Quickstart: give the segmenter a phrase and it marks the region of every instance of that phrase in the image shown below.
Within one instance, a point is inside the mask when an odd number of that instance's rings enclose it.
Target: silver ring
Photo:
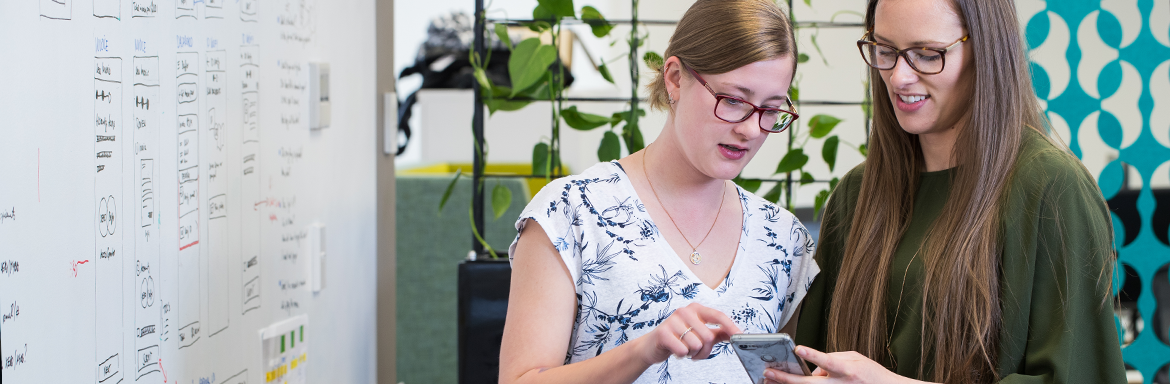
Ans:
[[[688,333],[692,331],[693,327],[688,327],[688,329],[683,332],[679,337],[680,340],[682,340]]]

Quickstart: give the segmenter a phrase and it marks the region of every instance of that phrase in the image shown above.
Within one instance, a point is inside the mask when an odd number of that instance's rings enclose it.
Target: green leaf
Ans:
[[[645,145],[643,137],[637,123],[632,121],[627,121],[627,124],[623,128],[622,135],[629,153],[634,153],[643,149]]]
[[[572,0],[538,0],[539,6],[544,8],[553,15],[552,16],[558,19],[567,17],[568,18],[575,18],[575,8]]]
[[[495,32],[498,38],[510,49],[512,48],[512,43],[509,35],[508,34],[508,29],[506,24],[499,23],[494,26]]]
[[[808,61],[809,60],[809,56],[808,55],[804,53],[800,53],[798,56],[797,62],[800,63],[804,63]]]
[[[599,161],[604,162],[619,159],[621,154],[621,146],[619,136],[612,131],[606,131],[602,139],[599,147],[597,153]]]
[[[521,100],[510,100],[508,99],[512,92],[510,87],[495,85],[493,84],[490,89],[482,89],[484,94],[484,103],[489,109],[489,114],[493,114],[498,111],[513,111],[521,109],[531,103],[531,101]]]
[[[544,25],[549,25],[548,20],[553,20],[555,17],[552,11],[547,7],[542,4],[540,4],[533,9],[533,20],[537,20],[546,24]],[[551,28],[551,25],[548,27]]]
[[[806,185],[815,181],[814,177],[811,173],[807,172],[802,172],[801,178],[800,181],[800,185]]]
[[[604,125],[610,123],[611,119],[604,116],[581,112],[577,110],[575,105],[561,110],[561,116],[568,125],[575,129],[585,131],[593,129]]]
[[[788,95],[790,99],[791,100],[795,102],[800,100],[800,92],[799,88],[795,86],[791,86],[789,90],[789,95]]]
[[[814,220],[816,220],[821,210],[824,206],[828,199],[830,195],[830,191],[826,189],[821,191],[816,195],[814,203]]]
[[[532,175],[545,176],[549,174],[548,158],[549,156],[549,144],[541,142],[536,144],[534,147],[532,157]]]
[[[512,202],[512,191],[501,183],[497,183],[493,189],[491,198],[494,215],[494,219],[499,219],[509,208]]]
[[[653,51],[647,51],[643,56],[643,60],[649,68],[657,70],[663,67],[664,63],[663,57],[657,53]]]
[[[552,28],[551,24],[546,21],[542,20],[524,24],[531,30],[538,33],[542,33]],[[536,12],[534,9],[534,19],[541,19],[536,16]],[[546,19],[551,18],[551,14],[544,18]]]
[[[532,160],[533,164],[532,173],[537,176],[548,176],[558,172],[554,172],[561,168],[561,162],[558,157],[551,157],[549,145],[542,142],[535,145],[533,151],[533,156]]]
[[[610,123],[612,127],[617,127],[615,126],[623,121],[631,120],[630,111],[626,110],[621,112],[616,112],[612,114]],[[644,109],[638,108],[638,117],[643,117],[647,115]]]
[[[519,96],[534,100],[548,100],[551,94],[549,84],[547,81],[540,81],[525,89],[516,94]],[[547,70],[541,77],[542,79],[546,78],[549,73]],[[511,93],[507,94],[504,94],[503,97],[510,97]]]
[[[480,85],[481,89],[490,91],[494,87],[490,81],[486,75],[486,71],[482,68],[475,68],[473,72],[475,78]]]
[[[498,111],[513,111],[520,110],[532,102],[528,101],[518,101],[503,99],[490,99],[484,100],[484,104],[489,108],[489,115],[493,114]]]
[[[817,33],[813,33],[815,34],[810,35],[810,40],[818,54],[822,59],[823,63],[828,67],[829,63],[825,57],[817,41]]]
[[[807,5],[805,6],[810,6],[811,8],[811,0],[804,0],[804,3]]]
[[[862,156],[866,156],[867,158],[868,152],[868,148],[866,144],[860,144],[858,148],[859,151]]]
[[[837,157],[839,142],[839,137],[835,135],[827,138],[822,147],[822,158],[829,167],[830,173],[834,170]]]
[[[792,172],[801,168],[808,162],[809,158],[808,156],[804,154],[802,148],[794,148],[785,155],[780,162],[776,170],[776,174]]]
[[[463,170],[460,168],[449,183],[446,189],[441,198],[439,206],[439,211],[441,212],[446,203],[450,196]]]
[[[490,88],[485,96],[485,98],[490,96],[492,98],[507,98],[512,93],[512,89],[510,87],[497,85],[493,84]]]
[[[758,179],[745,179],[740,175],[735,178],[731,180],[741,187],[749,192],[755,193],[760,187],[762,183],[762,181]]]
[[[777,205],[779,201],[784,188],[783,187],[784,183],[778,181],[769,191],[762,196],[764,199],[769,201]]]
[[[581,19],[591,26],[593,34],[597,37],[605,37],[613,29],[614,25],[607,22],[597,9],[591,6],[584,6],[581,11]]]
[[[867,96],[866,101],[865,101],[860,105],[864,115],[867,119],[872,119],[872,110],[871,101],[870,103]]]
[[[603,61],[598,67],[600,73],[604,79],[612,84],[616,84],[611,73],[608,68]]]
[[[827,115],[819,114],[814,116],[810,119],[808,124],[810,128],[810,136],[814,138],[821,138],[827,136],[841,121],[839,118]]]
[[[835,190],[839,182],[839,178],[835,177],[831,180],[830,181],[830,193]]]
[[[581,12],[581,20],[585,21],[594,20],[605,20],[599,11],[594,7],[587,5],[582,7]]]
[[[547,72],[549,66],[556,60],[556,49],[550,45],[543,45],[538,38],[530,38],[519,43],[513,51],[508,64],[509,74],[512,81],[513,92],[511,96],[516,96],[520,91],[528,88],[539,81]]]
[[[629,112],[614,112],[611,116],[610,124],[611,128],[616,126],[618,124],[625,120],[625,119]]]

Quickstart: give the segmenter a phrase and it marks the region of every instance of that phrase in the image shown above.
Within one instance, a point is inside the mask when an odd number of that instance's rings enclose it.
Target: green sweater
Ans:
[[[1002,214],[1001,304],[1002,314],[998,362],[1001,383],[1125,383],[1125,375],[1111,305],[1102,301],[1110,287],[1109,276],[1099,279],[1105,259],[1113,245],[1099,240],[1111,238],[1089,234],[1110,233],[1110,216],[1096,184],[1075,158],[1050,143],[1039,133],[1026,128]],[[896,251],[891,267],[887,293],[887,323],[890,329],[891,370],[903,376],[920,379],[917,374],[920,363],[922,275],[923,259],[913,257],[923,242],[923,237],[943,208],[951,183],[949,170],[922,173],[909,226]],[[864,162],[845,176],[828,203],[815,258],[822,270],[803,301],[796,342],[820,350],[825,351],[828,315],[864,171]]]

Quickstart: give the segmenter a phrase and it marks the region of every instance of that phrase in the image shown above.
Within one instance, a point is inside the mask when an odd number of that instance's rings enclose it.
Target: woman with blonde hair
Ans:
[[[669,112],[661,134],[646,148],[617,161],[597,164],[582,173],[553,181],[535,196],[516,222],[519,235],[510,250],[512,282],[500,359],[500,383],[744,383],[749,379],[727,341],[732,334],[792,331],[794,312],[819,268],[811,258],[813,246],[807,231],[793,215],[731,183],[771,134],[786,130],[798,117],[787,95],[797,63],[791,23],[773,2],[766,0],[699,0],[687,11],[670,40],[665,61],[650,89],[650,105]]]
[[[1110,215],[1096,183],[1080,162],[1046,135],[1041,109],[1032,88],[1014,4],[1011,0],[870,0],[866,15],[867,31],[857,45],[870,68],[874,119],[867,160],[846,175],[828,202],[816,258],[823,270],[805,301],[797,338],[797,353],[818,367],[811,378],[770,370],[767,377],[782,383],[842,382],[1047,383],[1105,383],[1126,382],[1110,302],[1114,254]]]

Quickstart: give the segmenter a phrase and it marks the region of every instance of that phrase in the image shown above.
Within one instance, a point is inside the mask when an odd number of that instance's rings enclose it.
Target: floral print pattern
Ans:
[[[529,218],[539,223],[569,269],[576,288],[577,313],[565,362],[569,364],[591,358],[645,334],[668,318],[677,309],[694,302],[725,312],[745,333],[775,333],[786,323],[799,300],[803,298],[819,269],[812,257],[814,245],[809,233],[794,215],[742,189],[737,189],[744,218],[739,248],[729,273],[715,289],[705,286],[663,239],[620,165],[617,161],[597,164],[581,174],[556,180],[544,187],[527,206],[515,224],[520,231]],[[669,359],[648,369],[635,383],[744,383],[748,378],[728,342],[716,344],[706,359]],[[515,240],[509,252],[514,258]]]

